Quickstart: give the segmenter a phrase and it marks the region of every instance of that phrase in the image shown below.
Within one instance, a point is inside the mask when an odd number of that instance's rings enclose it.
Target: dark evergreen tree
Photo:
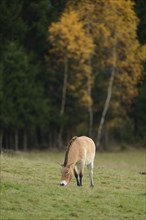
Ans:
[[[138,35],[139,39],[142,44],[146,43],[146,1],[136,0],[135,3],[136,3],[135,5],[135,9],[138,16],[140,20],[138,27]]]
[[[94,3],[97,1],[46,0],[1,0],[0,3],[0,147],[7,147],[15,149],[20,149],[40,145],[45,144],[56,147],[56,139],[60,125],[64,125],[63,141],[68,139],[73,135],[87,134],[87,126],[88,116],[86,108],[82,105],[79,96],[80,86],[85,84],[84,80],[75,77],[73,69],[70,72],[70,81],[75,87],[67,88],[73,90],[67,96],[65,114],[61,119],[59,116],[62,88],[61,73],[64,67],[58,64],[63,61],[59,60],[60,54],[51,54],[51,47],[48,40],[48,29],[53,22],[57,22],[66,8],[69,2],[75,2],[77,8],[78,2],[89,3]],[[144,139],[146,130],[145,123],[146,112],[145,107],[145,96],[146,92],[145,73],[143,81],[139,86],[139,95],[132,104],[128,114],[124,131],[127,130],[128,122],[133,126],[135,134],[139,138]],[[103,78],[100,66],[106,60],[107,52],[104,53],[103,59],[99,59],[101,51],[97,50],[96,53],[98,59],[93,58],[91,64],[94,69],[95,76],[93,84],[97,86],[93,91],[94,106],[92,110],[98,114],[93,116],[98,120],[100,116],[104,98],[106,93],[106,86],[102,84],[108,78],[108,68],[105,68],[104,76]],[[143,46],[146,42],[146,18],[146,5],[145,1],[135,0],[135,9],[139,19],[138,34],[139,40]],[[110,111],[107,117],[110,120],[115,117],[115,111]],[[93,33],[97,36],[96,32],[98,28],[93,28]],[[76,67],[77,65],[73,59],[71,65]],[[82,67],[78,65],[79,66],[78,77],[80,75]],[[113,126],[120,124],[117,120]],[[105,10],[98,13],[102,16]],[[91,13],[90,19],[95,13]],[[93,132],[96,126],[94,121],[94,127]],[[115,26],[112,21],[111,25]],[[130,12],[128,16],[130,19]],[[121,111],[124,107],[122,105]],[[106,18],[106,15],[102,17]]]
[[[24,49],[20,47],[14,43],[9,43],[5,49],[5,53],[3,53],[3,60],[2,58],[3,67],[2,72],[3,76],[2,93],[3,91],[2,104],[2,108],[0,120],[1,120],[1,124],[6,130],[6,134],[9,129],[10,138],[14,136],[14,141],[15,149],[18,150],[19,131],[23,129],[25,137],[24,143],[26,149],[27,146],[26,141],[26,132],[31,130],[31,129],[36,127],[43,123],[44,113],[46,106],[43,95],[43,89],[40,84],[37,80],[37,76],[39,72],[39,65],[34,67],[32,58],[29,58]],[[13,142],[9,143],[13,145]]]

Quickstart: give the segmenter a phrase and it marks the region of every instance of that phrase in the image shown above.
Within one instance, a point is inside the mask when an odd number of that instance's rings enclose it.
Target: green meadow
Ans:
[[[1,156],[1,172],[0,215],[0,220],[83,220],[122,220],[126,219],[131,220],[142,220],[146,219],[146,205],[145,201],[146,197],[146,186],[145,184],[146,176],[141,174],[141,172],[145,172],[145,150],[128,150],[130,151],[106,153],[97,153],[96,155],[94,173],[94,188],[89,187],[89,179],[87,169],[85,168],[82,187],[77,187],[74,177],[70,184],[66,187],[59,186],[61,168],[58,163],[63,163],[64,152],[51,152],[47,151],[43,152],[37,152],[10,154],[3,153]]]

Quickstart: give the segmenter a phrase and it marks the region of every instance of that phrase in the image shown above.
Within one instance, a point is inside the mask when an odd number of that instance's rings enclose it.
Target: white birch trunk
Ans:
[[[88,81],[88,94],[91,100],[91,102],[90,102],[88,107],[89,119],[88,131],[89,137],[92,137],[93,120],[93,116],[92,101],[92,90],[91,81],[91,77],[89,74]],[[87,32],[90,37],[90,25],[88,22],[87,28]],[[89,67],[91,67],[91,55],[89,55],[88,62]]]
[[[61,118],[64,114],[66,102],[66,92],[67,88],[68,74],[68,59],[67,55],[65,55],[64,64],[64,79],[63,83],[62,96],[61,107],[60,112],[60,116]],[[62,137],[63,129],[63,125],[60,125],[60,128],[58,136],[58,144],[59,148],[62,147]]]
[[[101,139],[102,131],[105,119],[106,114],[109,107],[110,99],[111,101],[112,91],[114,78],[115,74],[116,60],[116,48],[114,45],[113,50],[113,65],[111,75],[109,82],[107,97],[105,103],[101,118],[100,122],[97,136],[97,140],[96,145],[97,149],[99,148]]]
[[[65,56],[64,65],[64,79],[63,83],[62,96],[61,107],[60,112],[60,116],[62,116],[64,114],[66,101],[66,93],[67,87],[68,73],[68,60],[67,56]]]
[[[91,100],[91,104],[90,102],[88,107],[89,119],[89,128],[88,129],[89,137],[92,137],[92,133],[93,121],[93,116],[92,101],[92,93],[91,82],[91,78],[88,78],[88,94]]]

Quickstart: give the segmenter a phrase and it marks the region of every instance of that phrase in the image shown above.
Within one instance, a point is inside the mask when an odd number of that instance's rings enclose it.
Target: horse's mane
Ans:
[[[67,146],[66,152],[65,155],[64,166],[66,166],[68,157],[68,153],[72,144],[77,138],[77,136],[74,136],[69,142]]]

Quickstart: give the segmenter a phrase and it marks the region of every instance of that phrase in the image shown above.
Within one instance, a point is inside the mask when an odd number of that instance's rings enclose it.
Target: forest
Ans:
[[[98,150],[110,150],[114,147],[124,149],[129,145],[137,148],[146,146],[146,27],[146,1],[136,0],[63,0],[0,0],[0,105],[1,109],[0,114],[0,149],[8,150],[57,149],[63,149],[68,141],[73,136],[86,135],[92,138],[95,142]]]

